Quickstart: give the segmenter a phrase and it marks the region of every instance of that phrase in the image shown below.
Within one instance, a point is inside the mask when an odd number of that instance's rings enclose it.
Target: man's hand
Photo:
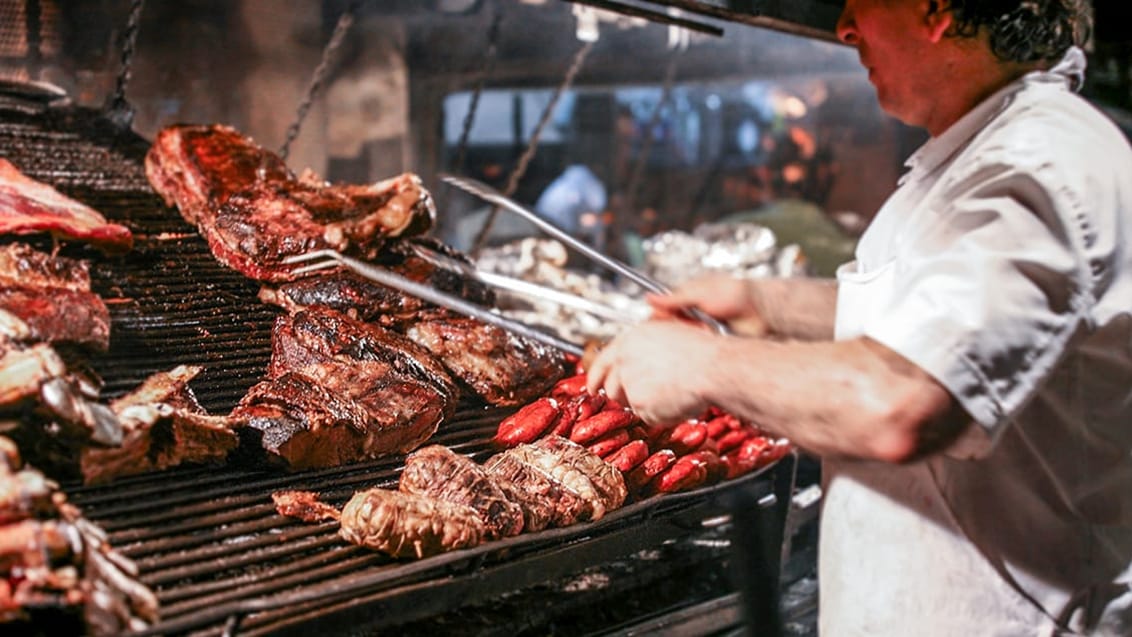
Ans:
[[[701,414],[708,406],[696,390],[699,378],[718,362],[715,354],[719,337],[699,325],[675,321],[659,321],[653,320],[634,327],[621,334],[604,347],[588,368],[588,389],[592,394],[603,388],[609,397],[629,407],[645,421],[651,424],[672,424]]]
[[[769,326],[758,310],[753,295],[753,281],[726,275],[709,275],[688,281],[668,295],[649,294],[646,298],[654,310],[654,316],[661,318],[677,316],[685,309],[698,308],[713,317],[728,324],[732,331],[738,334],[757,336],[765,335],[769,330]]]

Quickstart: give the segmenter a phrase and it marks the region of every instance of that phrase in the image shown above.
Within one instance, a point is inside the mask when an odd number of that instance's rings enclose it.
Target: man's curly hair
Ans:
[[[1084,43],[1091,31],[1091,12],[1085,0],[952,0],[951,10],[955,19],[950,34],[960,37],[973,37],[985,28],[988,32],[993,53],[1002,61],[1017,62],[1051,61],[1059,59],[1072,45]]]

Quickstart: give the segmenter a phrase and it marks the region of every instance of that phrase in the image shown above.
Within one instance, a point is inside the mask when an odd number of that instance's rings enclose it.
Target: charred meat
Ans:
[[[67,343],[88,347],[97,351],[105,351],[109,344],[110,322],[108,309],[100,297],[91,291],[88,266],[85,262],[39,252],[26,245],[15,243],[0,248],[0,308],[21,320],[28,329],[25,339],[46,343]]]
[[[409,338],[425,348],[442,361],[450,372],[489,404],[507,406],[526,404],[545,393],[565,375],[565,363],[562,353],[558,350],[472,318],[452,317],[418,322],[409,326],[405,332]]]
[[[503,479],[486,472],[483,468],[468,457],[458,454],[441,445],[430,445],[414,452],[407,457],[404,469],[400,477],[399,487],[401,491],[466,505],[477,511],[485,525],[487,533],[485,539],[493,539],[515,535],[523,531],[523,515],[520,506],[508,498],[497,483]]]
[[[272,499],[275,505],[277,512],[281,515],[298,519],[308,523],[315,523],[332,520],[336,521],[340,519],[341,513],[332,506],[320,501],[317,494],[307,491],[287,490],[272,493]]]
[[[0,158],[0,234],[24,234],[47,232],[61,238],[87,242],[108,251],[128,251],[132,246],[133,239],[131,231],[126,227],[108,222],[101,214],[87,206],[64,195],[48,185],[26,176],[7,160]]]
[[[403,453],[415,448],[430,437],[444,417],[443,404],[435,390],[420,383],[390,378],[362,379],[371,393],[362,400],[341,395],[300,374],[286,375],[254,385],[232,412],[232,417],[246,422],[249,428],[259,432],[260,443],[271,459],[292,469],[324,468],[371,459],[395,453]]]
[[[148,180],[169,205],[175,205],[185,219],[198,227],[217,260],[255,280],[284,281],[293,278],[288,267],[280,263],[284,257],[317,249],[327,248],[371,259],[388,238],[421,234],[430,228],[436,213],[430,195],[423,189],[419,178],[408,173],[370,185],[341,185],[296,178],[279,157],[229,127],[217,125],[177,125],[160,130],[145,161]]]
[[[133,391],[113,401],[110,407],[123,427],[124,435],[120,445],[104,447],[88,445],[80,450],[80,469],[85,483],[90,484],[107,482],[120,477],[161,470],[188,463],[203,464],[223,462],[238,445],[239,439],[236,430],[241,423],[229,417],[209,415],[197,401],[188,384],[202,369],[195,366],[180,366],[170,371],[154,374]]]
[[[395,557],[425,557],[448,551],[475,546],[484,541],[485,529],[478,512],[468,506],[398,491],[375,488],[355,493],[343,508],[339,535],[347,541],[383,552]]]
[[[487,471],[506,480],[511,486],[505,488],[506,495],[519,503],[524,513],[524,528],[530,531],[538,531],[550,526],[562,527],[593,518],[594,512],[592,504],[596,499],[587,497],[546,470],[538,463],[531,460],[526,453],[517,447],[492,456],[484,465]]]

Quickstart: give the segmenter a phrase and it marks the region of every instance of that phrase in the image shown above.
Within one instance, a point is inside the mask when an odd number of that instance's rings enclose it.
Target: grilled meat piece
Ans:
[[[394,332],[356,320],[328,308],[314,306],[290,316],[280,316],[273,329],[272,342],[273,353],[268,372],[270,377],[276,377],[292,372],[300,372],[330,389],[364,401],[372,393],[371,384],[391,376],[401,380],[416,382],[436,393],[443,413],[447,418],[453,414],[459,390],[442,364],[425,349]]]
[[[436,214],[430,194],[422,188],[420,178],[408,173],[370,185],[327,184],[295,177],[280,158],[230,127],[216,125],[177,125],[160,130],[145,161],[148,180],[169,205],[176,205],[185,219],[198,227],[218,261],[259,281],[284,281],[292,279],[291,268],[281,263],[282,258],[325,247],[365,258],[373,258],[387,238],[417,235],[431,228]]]
[[[594,518],[593,503],[598,500],[594,497],[587,497],[575,489],[579,483],[585,484],[574,476],[569,476],[573,483],[569,485],[556,475],[565,473],[548,471],[540,462],[524,449],[527,445],[521,445],[490,457],[485,464],[485,469],[490,473],[504,478],[511,485],[504,488],[506,495],[518,503],[523,510],[525,530],[536,531],[551,526],[562,527]],[[587,488],[592,492],[592,484]]]
[[[468,506],[397,491],[375,488],[355,493],[343,508],[339,536],[352,543],[381,551],[395,557],[424,557],[447,551],[471,547],[479,544],[484,540],[485,529],[478,513]]]
[[[0,525],[5,525],[31,518],[39,518],[52,517],[56,511],[56,505],[52,495],[58,487],[37,470],[27,469],[10,473],[0,473]]]
[[[444,417],[444,401],[434,389],[418,382],[389,377],[375,379],[355,378],[367,394],[355,396],[340,394],[301,374],[291,373],[255,385],[231,413],[231,417],[246,421],[249,429],[260,432],[260,444],[273,460],[293,469],[332,467],[414,449],[430,437]],[[342,370],[344,384],[352,380],[347,370]]]
[[[21,320],[28,330],[24,338],[40,342],[73,344],[88,347],[97,351],[105,351],[109,346],[110,322],[108,309],[100,297],[91,291],[88,264],[82,261],[42,253],[26,245],[15,243],[0,248],[0,309]]]
[[[581,472],[589,479],[605,510],[610,511],[620,507],[628,496],[628,489],[621,472],[585,447],[560,436],[547,436],[535,442],[534,446],[547,450],[559,458],[561,463]]]
[[[544,394],[565,375],[565,359],[559,350],[471,318],[453,317],[418,322],[411,325],[404,331],[407,337],[432,352],[456,378],[460,379],[485,401],[494,405],[510,406],[525,404]]]
[[[339,521],[341,513],[332,506],[320,501],[317,494],[307,491],[288,490],[273,492],[271,496],[277,511],[281,515],[295,518],[308,523],[316,523],[331,520]]]
[[[347,269],[335,269],[274,286],[264,285],[258,297],[265,302],[278,305],[291,312],[312,306],[329,307],[361,320],[396,329],[423,318],[447,316],[448,312],[422,300],[372,281]],[[455,259],[456,251],[427,238],[414,238],[390,242],[373,263],[411,280],[486,307],[494,305],[494,295],[490,288],[457,272],[437,266],[417,255],[411,246],[420,245]],[[470,264],[465,256],[462,261]]]
[[[128,251],[132,246],[133,238],[130,229],[120,225],[109,223],[101,214],[87,206],[64,195],[48,185],[30,178],[21,172],[7,160],[0,158],[0,234],[27,234],[41,232],[49,232],[57,237],[87,242],[109,252]]]
[[[516,535],[523,530],[523,510],[508,498],[496,483],[500,478],[488,473],[474,461],[441,445],[430,445],[414,452],[406,458],[405,467],[400,477],[399,488],[402,492],[417,494],[468,506],[477,511],[486,527],[485,540]]]
[[[133,391],[111,402],[110,407],[124,429],[121,445],[109,447],[83,446],[79,454],[81,472],[85,484],[103,483],[125,476],[162,470],[188,463],[222,463],[239,444],[237,430],[242,422],[227,416],[210,416],[199,404],[188,385],[203,369],[196,366],[180,366],[170,371],[154,374]]]

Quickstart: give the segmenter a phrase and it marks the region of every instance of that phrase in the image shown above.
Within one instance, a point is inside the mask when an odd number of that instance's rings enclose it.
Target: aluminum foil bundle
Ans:
[[[712,273],[722,273],[746,277],[794,276],[805,274],[805,260],[798,245],[779,247],[774,233],[768,228],[752,223],[703,224],[690,233],[676,230],[656,234],[644,240],[643,245],[645,255],[644,268],[650,275],[670,286],[677,286],[687,280]]]

